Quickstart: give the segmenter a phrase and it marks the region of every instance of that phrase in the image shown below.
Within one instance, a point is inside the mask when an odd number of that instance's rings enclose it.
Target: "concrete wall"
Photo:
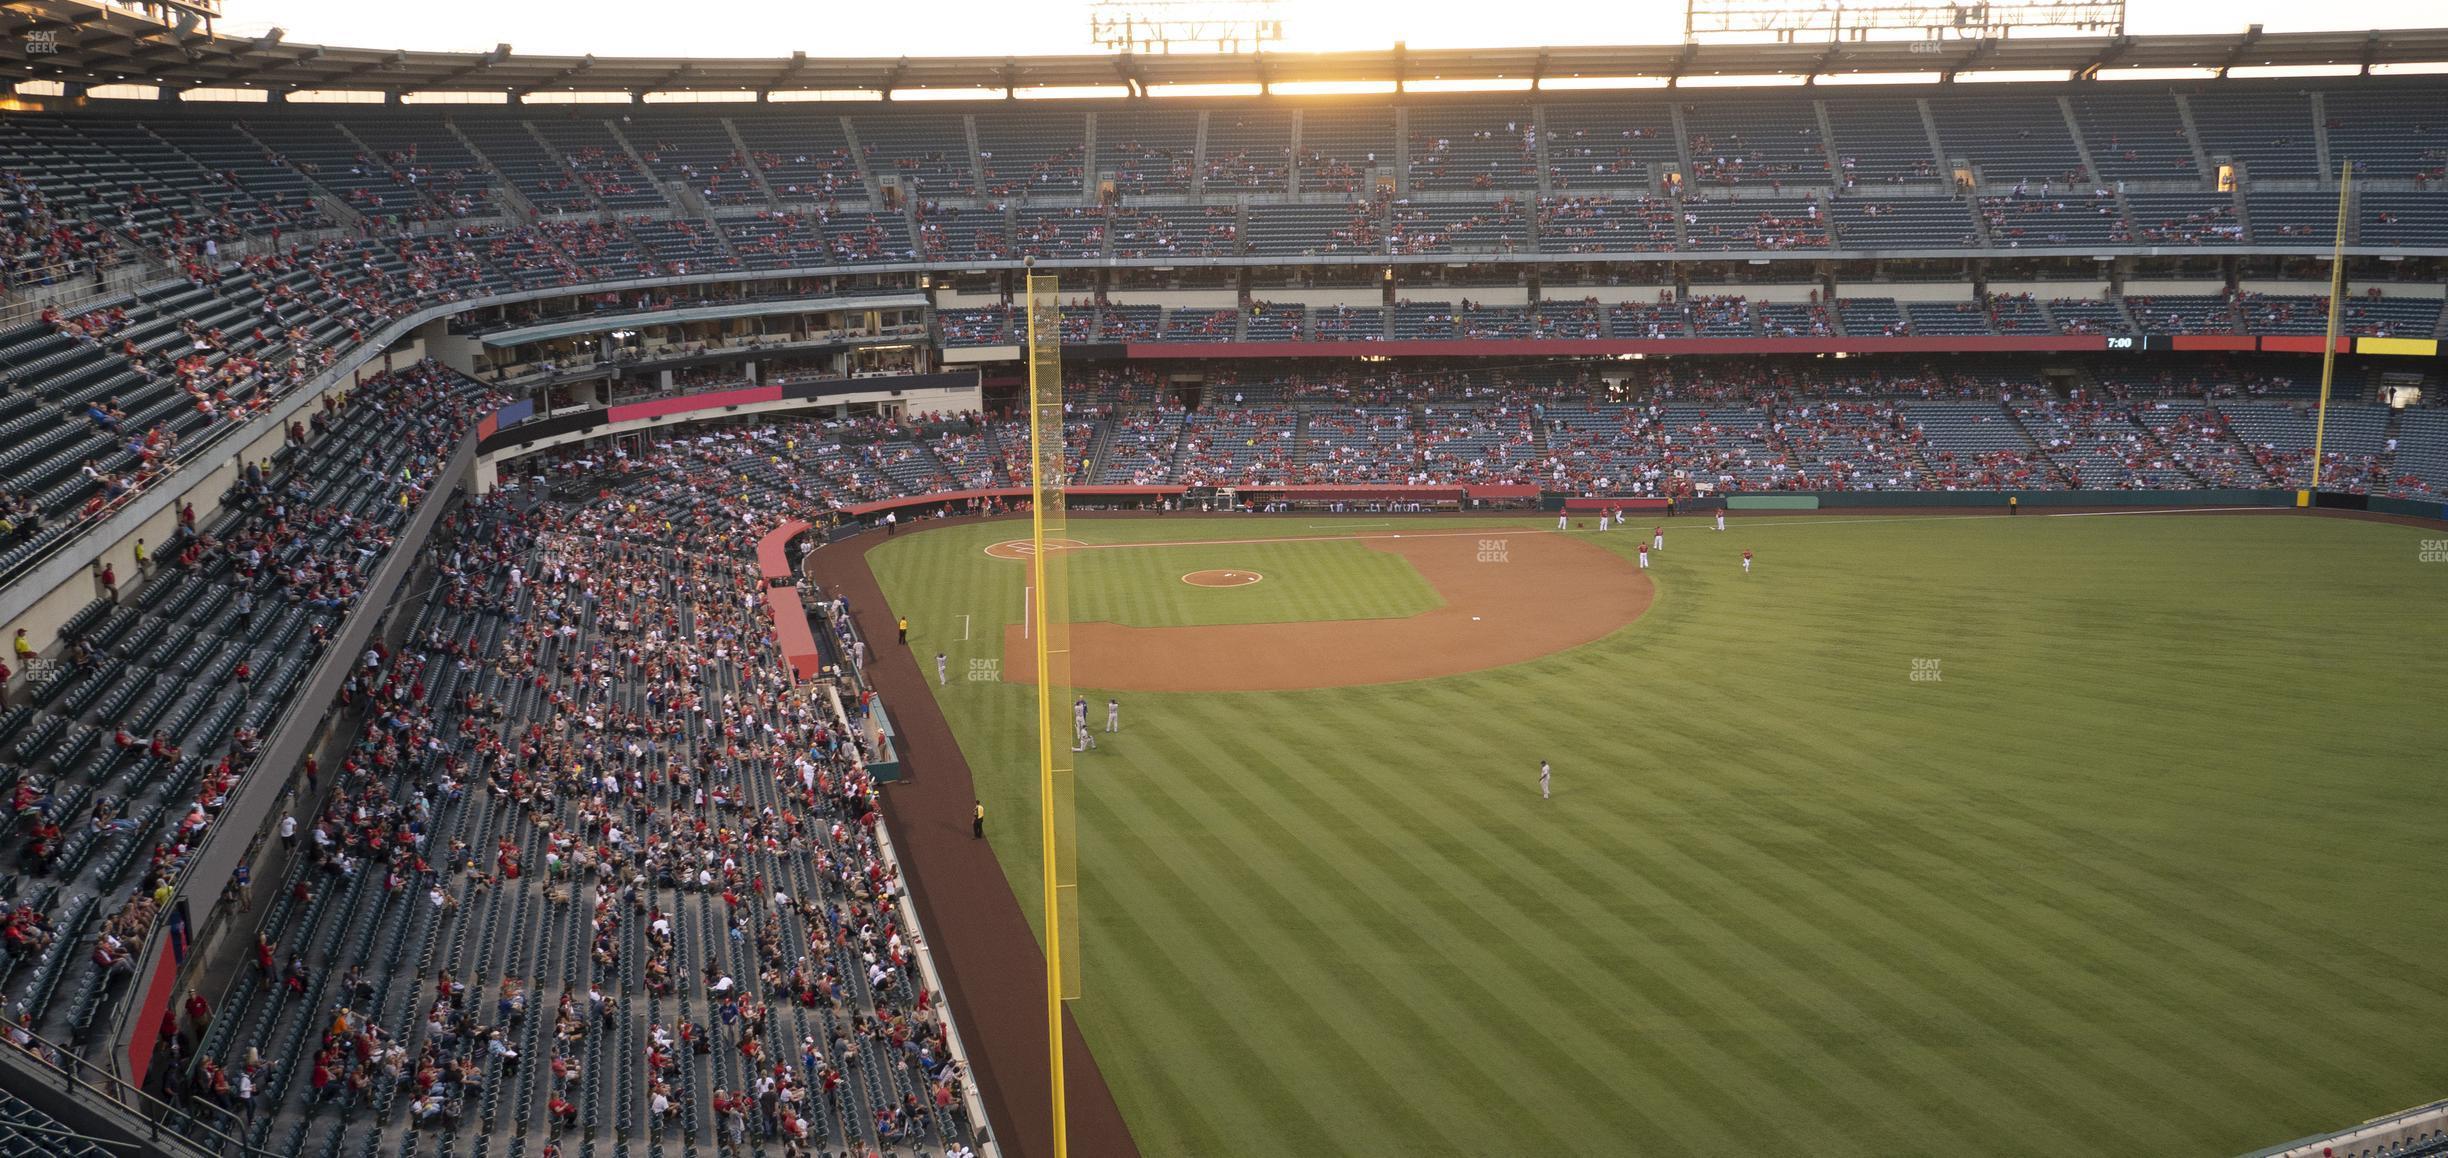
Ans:
[[[2383,297],[2439,300],[2448,296],[2448,284],[2436,283],[2372,282],[2360,283],[2349,280],[2347,287],[2348,295],[2357,297],[2362,296],[2374,289],[2378,290]]]
[[[2126,283],[2125,292],[2130,295],[2148,296],[2163,295],[2219,295],[2225,292],[2225,282],[2217,280],[2181,280],[2147,281],[2130,280]],[[2280,292],[2300,293],[2300,289]]]
[[[605,426],[541,438],[535,442],[477,456],[472,466],[471,489],[477,494],[490,493],[504,470],[516,471],[515,460],[557,447],[597,439],[716,419],[791,413],[826,412],[839,405],[881,402],[899,402],[907,413],[934,411],[955,413],[982,409],[982,393],[976,388],[907,390],[896,396],[886,389],[815,399],[788,399],[726,408],[718,406],[614,423]]]
[[[953,347],[943,351],[939,361],[946,366],[954,366],[988,362],[1006,362],[1019,360],[1022,356],[1021,346],[1016,345]]]
[[[1836,289],[1836,296],[1841,299],[1868,298],[1891,298],[1901,302],[1929,302],[1962,303],[1974,300],[1965,285],[1958,283],[1866,283],[1850,284],[1840,283]]]
[[[1345,305],[1357,308],[1379,306],[1383,301],[1382,291],[1375,286],[1342,288],[1278,288],[1252,291],[1253,299],[1279,304],[1303,304],[1313,308]]]
[[[1600,285],[1580,286],[1548,283],[1542,286],[1542,297],[1549,301],[1577,302],[1593,298],[1602,304],[1613,304],[1627,301],[1648,304],[1657,303],[1661,292],[1671,291],[1673,286],[1645,285]]]
[[[1820,287],[1815,283],[1808,284],[1732,285],[1706,286],[1694,283],[1689,286],[1691,296],[1740,296],[1756,302],[1806,302]]]
[[[1108,300],[1114,304],[1157,305],[1167,308],[1232,308],[1238,304],[1238,295],[1234,290],[1117,290],[1109,292]]]
[[[416,338],[437,362],[458,372],[473,377],[477,376],[476,359],[485,348],[478,337],[451,334],[447,320],[437,320],[420,328]]]
[[[936,304],[939,309],[965,309],[984,308],[1003,304],[1003,300],[998,293],[991,292],[964,294],[951,287],[939,287],[934,291]]]
[[[1473,302],[1496,306],[1524,306],[1529,300],[1527,288],[1523,286],[1489,286],[1485,287],[1449,287],[1443,288],[1423,287],[1398,290],[1398,301],[1441,302],[1452,304],[1458,309],[1460,301],[1467,298]]]
[[[2074,298],[2100,298],[2109,291],[2109,283],[2103,279],[2098,281],[2086,280],[2050,281],[2022,283],[2010,282],[1990,282],[1989,289],[1993,295],[2004,296],[2027,294],[2041,301]]]

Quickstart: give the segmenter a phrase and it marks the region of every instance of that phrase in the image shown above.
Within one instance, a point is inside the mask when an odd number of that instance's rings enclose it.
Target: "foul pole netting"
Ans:
[[[2353,160],[2341,161],[2337,217],[2333,240],[2330,287],[2323,353],[2321,382],[2308,488],[2298,493],[2298,506],[2313,503],[2322,479],[2326,419],[2331,397],[2344,285],[2343,272],[2343,246],[2348,226]]]
[[[1086,723],[1074,711],[1069,645],[1070,611],[1066,560],[1068,459],[1061,368],[1058,278],[1030,273],[1026,278],[1025,311],[1028,348],[1032,508],[1030,632],[1036,668],[1047,1000],[1055,1154],[1067,1153],[1061,1005],[1080,994],[1073,743]]]

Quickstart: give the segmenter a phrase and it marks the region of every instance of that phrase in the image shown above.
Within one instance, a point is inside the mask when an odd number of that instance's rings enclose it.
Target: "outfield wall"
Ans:
[[[2296,505],[2294,490],[2202,489],[2181,491],[2129,491],[2123,490],[1815,492],[1816,505],[1823,509],[1858,508],[1991,508],[2007,506],[2010,495],[2023,508],[2070,507],[2291,507]],[[1741,498],[1772,498],[1777,496],[1729,496],[1729,506],[1742,507]]]

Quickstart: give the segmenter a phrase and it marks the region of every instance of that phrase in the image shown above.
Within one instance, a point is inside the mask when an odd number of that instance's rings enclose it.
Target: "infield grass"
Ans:
[[[2420,529],[2307,517],[1811,518],[1760,513],[1719,536],[1689,517],[1671,524],[1648,616],[1599,642],[1511,668],[1406,684],[1275,693],[1122,696],[1126,730],[1080,760],[1084,997],[1073,1008],[1146,1154],[2234,1154],[2448,1094],[2448,909],[2442,879],[2446,564],[2417,563]],[[956,682],[938,692],[989,807],[994,845],[1032,922],[1039,916],[1027,686],[960,679],[969,659],[997,660],[1024,568],[980,553],[1025,522],[907,534],[869,556],[919,652],[947,650]],[[1202,623],[1172,600],[1268,594],[1291,590],[1297,565],[1246,591],[1198,591],[1141,567],[1077,570],[1078,605]],[[1324,533],[1302,520],[1075,521],[1089,541]],[[1315,574],[1321,608],[1403,598],[1400,578],[1343,571]],[[1534,787],[1540,758],[1556,765],[1554,800]],[[1591,536],[1629,552],[1633,535]]]

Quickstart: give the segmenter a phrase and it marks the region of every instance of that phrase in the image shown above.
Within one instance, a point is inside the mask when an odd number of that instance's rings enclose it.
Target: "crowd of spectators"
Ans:
[[[899,873],[880,846],[867,698],[793,683],[762,624],[753,546],[761,531],[793,513],[823,519],[833,488],[812,432],[797,423],[666,438],[634,454],[563,452],[546,470],[571,502],[515,491],[474,502],[448,521],[429,550],[437,578],[405,646],[365,658],[364,718],[323,807],[295,825],[306,857],[290,886],[300,907],[323,895],[382,896],[384,913],[415,906],[453,947],[491,924],[508,897],[552,927],[536,954],[450,956],[430,976],[385,980],[367,958],[328,962],[337,984],[304,976],[308,947],[260,940],[252,988],[322,997],[293,1012],[310,1030],[295,1059],[225,1045],[182,1072],[182,1090],[237,1120],[324,1104],[402,1106],[412,1128],[453,1127],[479,1116],[526,1130],[532,1109],[547,1137],[612,1114],[654,1133],[702,1131],[726,1148],[777,1144],[789,1153],[937,1140],[955,1154],[968,1127],[940,999],[916,974]],[[864,654],[841,634],[839,653],[855,664]]]

